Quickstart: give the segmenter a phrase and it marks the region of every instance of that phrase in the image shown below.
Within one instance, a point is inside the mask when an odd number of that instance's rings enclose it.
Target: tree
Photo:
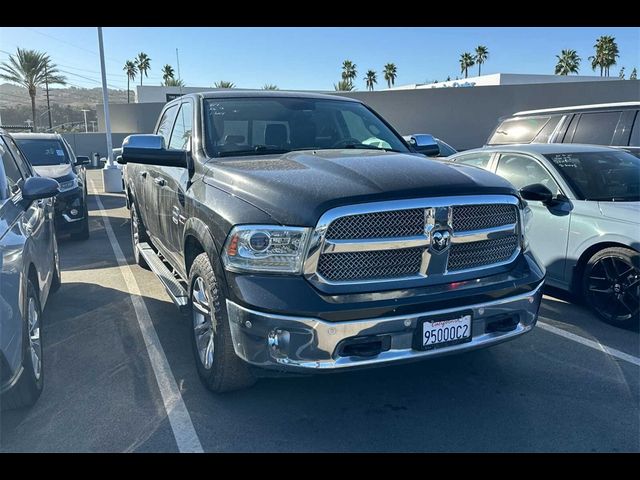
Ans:
[[[130,81],[134,81],[138,71],[135,61],[127,60],[123,69],[127,76],[127,103],[130,103]]]
[[[563,49],[560,55],[555,55],[558,60],[555,67],[555,75],[568,75],[572,73],[578,73],[581,60],[576,51],[572,49]]]
[[[150,62],[151,60],[146,53],[140,52],[136,59],[136,66],[140,74],[140,84],[142,87],[143,73],[144,77],[148,77],[147,71],[150,70]]]
[[[474,57],[475,62],[478,66],[478,76],[482,75],[481,74],[481,65],[485,63],[488,58],[489,54],[488,48],[480,44],[475,50],[475,59]]]
[[[341,76],[343,81],[353,84],[353,80],[357,77],[357,67],[354,63],[349,60],[344,60],[342,67],[343,71]]]
[[[395,80],[397,76],[397,68],[394,63],[387,63],[384,67],[384,77],[388,84],[388,88],[392,88],[390,87],[395,84]]]
[[[228,81],[222,80],[214,83],[214,88],[225,89],[231,89],[236,88],[236,87],[235,83]]]
[[[274,84],[266,84],[261,88],[264,90],[279,90],[278,86]]]
[[[629,77],[630,80],[637,80],[637,70],[634,66],[634,68],[631,73]]]
[[[165,86],[168,86],[167,83],[170,79],[174,79],[174,70],[172,66],[168,64],[164,64],[166,65],[162,68],[163,79],[165,83]]]
[[[624,79],[625,77],[625,68],[626,67],[622,66],[619,72],[619,77],[620,79]]]
[[[10,55],[8,61],[0,64],[0,78],[20,85],[26,88],[31,98],[32,121],[35,129],[37,123],[36,112],[36,105],[35,101],[37,88],[41,86],[46,82],[53,84],[66,85],[66,78],[60,75],[56,65],[52,63],[50,57],[44,53],[34,50],[25,50],[18,47],[16,55]]]
[[[169,79],[165,81],[164,86],[179,87],[184,87],[185,85],[184,81],[181,79],[169,78]]]
[[[610,67],[616,65],[617,59],[619,56],[619,49],[614,37],[606,35],[603,35],[597,39],[594,45],[595,55],[589,57],[593,71],[600,67],[600,76],[609,76]]]
[[[468,69],[474,65],[475,63],[474,56],[470,53],[466,52],[462,54],[461,55],[459,61],[461,69],[461,73],[464,73],[465,78],[468,78]]]
[[[335,84],[334,85],[334,90],[337,91],[353,91],[354,87],[352,83],[346,80],[342,80]]]
[[[368,70],[365,75],[365,78],[366,86],[369,91],[373,91],[374,89],[374,84],[377,84],[377,76],[376,72],[372,70]]]

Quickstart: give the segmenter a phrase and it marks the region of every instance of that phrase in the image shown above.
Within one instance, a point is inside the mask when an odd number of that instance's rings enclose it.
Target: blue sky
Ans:
[[[341,64],[344,59],[350,59],[357,65],[358,77],[355,83],[358,90],[366,89],[362,77],[367,69],[378,71],[378,86],[382,88],[384,81],[380,73],[385,62],[394,62],[398,70],[396,85],[441,80],[460,75],[458,59],[461,52],[472,51],[479,44],[487,45],[490,53],[489,59],[483,67],[483,73],[509,73],[552,74],[557,54],[564,48],[576,49],[583,60],[579,74],[593,75],[587,57],[593,54],[593,45],[598,36],[606,34],[616,37],[621,54],[617,65],[611,69],[611,76],[617,76],[622,65],[628,75],[634,67],[640,68],[640,29],[613,27],[546,27],[542,28],[466,27],[419,28],[399,27],[389,28],[377,27],[253,28],[130,27],[114,28],[108,27],[104,29],[105,52],[108,84],[114,88],[126,89],[126,78],[122,70],[125,60],[134,58],[141,50],[151,57],[151,70],[145,84],[160,85],[162,65],[169,62],[177,71],[175,49],[179,48],[181,76],[188,86],[209,87],[217,80],[228,80],[243,88],[260,88],[266,83],[273,83],[284,89],[331,90],[340,77]],[[0,32],[0,61],[5,61],[18,46],[47,52],[60,67],[72,86],[98,87],[100,78],[96,28],[90,27],[48,28],[44,27],[1,27]]]

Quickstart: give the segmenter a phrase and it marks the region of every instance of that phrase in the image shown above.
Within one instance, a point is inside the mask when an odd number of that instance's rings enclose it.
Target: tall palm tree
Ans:
[[[142,87],[143,73],[145,78],[148,76],[147,71],[150,70],[150,62],[151,60],[146,53],[140,52],[136,59],[136,66],[140,74],[140,84]]]
[[[138,71],[135,61],[127,60],[123,69],[127,76],[127,103],[130,103],[130,81],[134,81]]]
[[[352,84],[357,75],[356,64],[355,64],[349,60],[344,60],[342,67],[343,71],[341,77],[342,75],[342,80],[346,81]]]
[[[278,86],[274,84],[266,84],[261,88],[264,90],[279,90]]]
[[[185,85],[184,81],[181,79],[169,78],[169,79],[165,81],[164,86],[180,87],[184,87]]]
[[[337,84],[334,84],[334,90],[337,91],[353,91],[355,88],[351,82],[343,79],[344,80],[340,80]]]
[[[568,75],[572,73],[578,73],[581,60],[576,51],[572,49],[563,49],[560,55],[556,55],[558,60],[555,69],[555,75]]]
[[[619,49],[614,37],[608,35],[604,35],[599,37],[594,45],[595,55],[589,57],[591,64],[593,70],[600,69],[600,76],[609,76],[609,71],[611,66],[615,65],[619,56]]]
[[[461,55],[459,61],[461,69],[461,73],[464,73],[465,78],[468,78],[468,69],[474,65],[475,63],[474,56],[470,53],[466,52],[462,54]]]
[[[480,45],[475,49],[475,62],[478,66],[478,76],[482,75],[481,74],[481,65],[485,63],[488,58],[489,54],[488,48],[486,46]]]
[[[395,64],[393,63],[386,63],[383,70],[384,74],[384,77],[388,84],[388,88],[392,88],[390,87],[395,84],[395,80],[397,76],[397,68]]]
[[[170,79],[174,79],[174,70],[172,66],[166,63],[162,69],[163,79],[164,82],[166,87],[167,83]]]
[[[225,89],[229,89],[236,88],[236,87],[235,83],[228,81],[222,80],[214,83],[214,88]]]
[[[66,78],[60,75],[56,65],[52,63],[49,56],[42,52],[17,48],[16,56],[10,55],[8,61],[0,64],[0,78],[25,87],[28,91],[31,98],[32,116],[34,128],[36,127],[36,106],[35,101],[37,88],[46,83],[64,85],[66,84]]]
[[[374,86],[377,82],[377,76],[376,72],[372,70],[368,70],[365,75],[365,78],[366,86],[369,91],[373,91],[374,90]]]

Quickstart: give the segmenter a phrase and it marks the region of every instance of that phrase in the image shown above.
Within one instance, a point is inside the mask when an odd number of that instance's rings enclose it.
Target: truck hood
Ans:
[[[72,169],[71,164],[65,163],[64,164],[52,165],[33,166],[33,168],[38,175],[54,179],[58,179],[69,175],[72,173]]]
[[[603,216],[613,219],[624,221],[637,224],[640,224],[640,202],[605,202],[601,201],[598,202],[600,210]]]
[[[505,180],[483,169],[459,164],[450,164],[427,158],[421,155],[357,150],[330,150],[291,152],[281,155],[264,155],[238,158],[215,159],[207,163],[208,170],[204,177],[206,183],[229,192],[263,210],[279,223],[289,225],[314,226],[323,212],[333,207],[350,204],[399,199],[435,196],[487,194],[506,194],[517,195],[515,188]]]

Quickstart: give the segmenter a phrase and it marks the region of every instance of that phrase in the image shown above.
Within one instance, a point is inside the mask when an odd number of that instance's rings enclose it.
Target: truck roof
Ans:
[[[333,100],[340,100],[361,103],[359,100],[330,94],[323,94],[311,92],[285,91],[253,90],[246,90],[230,89],[228,90],[223,90],[202,92],[190,94],[202,98],[290,98],[320,99]]]

